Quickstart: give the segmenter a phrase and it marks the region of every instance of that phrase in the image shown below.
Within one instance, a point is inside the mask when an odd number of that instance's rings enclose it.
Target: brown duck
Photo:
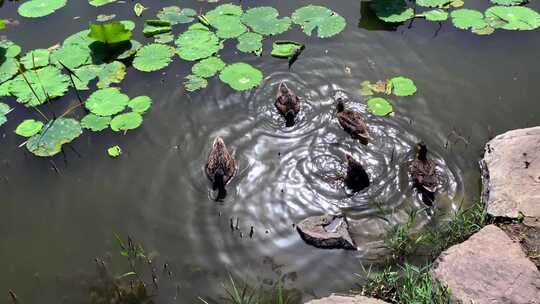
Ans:
[[[423,142],[416,145],[417,150],[416,159],[412,163],[410,167],[410,175],[412,179],[414,187],[418,189],[422,196],[423,201],[429,205],[433,203],[436,190],[439,183],[436,171],[436,164],[431,160],[427,159],[427,155],[428,151],[426,146]]]
[[[295,119],[300,110],[300,100],[298,96],[294,92],[288,88],[286,84],[282,81],[278,86],[278,90],[277,97],[275,102],[275,106],[282,116],[285,118],[287,127],[292,127],[295,123]]]
[[[214,141],[212,148],[209,155],[205,170],[207,176],[212,183],[213,189],[219,191],[216,200],[220,200],[224,199],[227,193],[225,187],[235,174],[236,169],[236,165],[235,161],[229,152],[222,138],[218,136]]]
[[[361,191],[369,186],[370,184],[369,176],[360,162],[354,159],[351,155],[347,154],[346,156],[347,164],[347,171],[345,179],[345,185],[350,189],[355,192]]]
[[[364,144],[367,144],[368,141],[372,139],[369,134],[369,130],[367,125],[360,113],[352,110],[345,110],[344,102],[341,97],[337,99],[337,116],[339,123],[343,129],[353,137],[353,138],[358,139]]]

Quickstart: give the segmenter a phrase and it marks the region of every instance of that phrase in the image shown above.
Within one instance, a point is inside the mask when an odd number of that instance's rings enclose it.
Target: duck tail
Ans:
[[[286,125],[289,127],[294,125],[295,118],[295,114],[293,110],[291,109],[287,111],[285,115]]]
[[[216,171],[216,172],[214,176],[213,190],[217,190],[218,194],[216,200],[220,200],[224,199],[227,193],[225,186],[224,176],[224,172],[221,168]]]
[[[343,99],[342,98],[338,98],[337,103],[337,112],[339,113],[343,112],[345,108],[344,107]]]

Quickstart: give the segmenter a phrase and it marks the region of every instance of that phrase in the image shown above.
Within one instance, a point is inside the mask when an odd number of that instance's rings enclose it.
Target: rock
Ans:
[[[523,129],[510,131],[496,137],[486,144],[484,159],[486,167],[484,175],[489,175],[487,185],[488,189],[484,189],[487,195],[487,213],[495,217],[516,218],[520,216],[520,212],[526,217],[537,219],[532,221],[540,224],[540,202],[540,127],[533,128]]]
[[[387,302],[380,300],[372,298],[361,296],[345,296],[331,295],[331,296],[324,298],[309,301],[304,304],[388,304]]]
[[[518,244],[514,243],[501,229],[493,225],[488,225],[465,242],[451,247],[440,255],[436,262],[436,267],[433,271],[434,277],[449,287],[454,301],[461,303],[492,304],[496,303],[505,304],[540,304],[540,273],[533,263],[528,259]]]
[[[307,243],[319,248],[336,249],[357,249],[349,234],[348,230],[349,226],[345,217],[340,215],[323,215],[321,216],[313,216],[305,219],[297,225],[297,229],[301,236]]]

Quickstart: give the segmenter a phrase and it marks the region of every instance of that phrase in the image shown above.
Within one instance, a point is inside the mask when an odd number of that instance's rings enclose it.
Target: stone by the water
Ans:
[[[331,295],[331,296],[324,298],[312,300],[304,304],[388,304],[387,302],[380,300],[366,297],[358,295],[356,296],[347,296]]]
[[[297,224],[297,229],[301,236],[307,243],[319,248],[334,249],[357,249],[349,234],[348,230],[349,226],[345,217],[341,215],[323,215],[321,216],[313,216],[305,219]]]

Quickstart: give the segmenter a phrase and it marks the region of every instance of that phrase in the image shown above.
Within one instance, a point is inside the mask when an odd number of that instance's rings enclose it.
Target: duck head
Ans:
[[[216,150],[225,150],[226,148],[225,143],[222,137],[218,136],[217,136],[214,141],[213,145],[213,149]]]
[[[286,85],[284,81],[281,81],[278,86],[278,96],[286,96],[291,94],[290,90],[287,85]]]

